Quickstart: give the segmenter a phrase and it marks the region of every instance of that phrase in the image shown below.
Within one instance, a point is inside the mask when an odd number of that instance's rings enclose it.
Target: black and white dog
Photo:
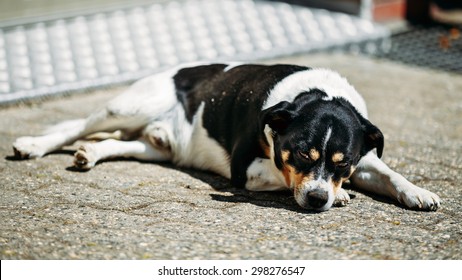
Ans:
[[[256,65],[232,63],[228,64],[198,64],[185,66],[145,78],[132,85],[127,91],[111,101],[102,109],[91,114],[88,118],[63,122],[49,129],[43,136],[18,138],[13,145],[15,156],[23,159],[40,157],[86,136],[97,133],[118,131],[118,137],[114,138],[115,134],[99,135],[104,141],[85,144],[75,153],[74,165],[83,170],[92,168],[98,161],[115,157],[127,157],[151,161],[170,161],[177,165],[212,171],[230,179],[233,185],[244,187],[252,191],[271,191],[285,189],[293,191],[295,199],[301,207],[321,211],[327,210],[333,205],[343,205],[349,202],[349,195],[340,187],[348,178],[356,188],[391,197],[411,209],[436,210],[440,205],[440,198],[435,194],[414,185],[392,170],[380,160],[384,145],[384,139],[380,130],[368,121],[366,106],[363,99],[346,80],[333,71],[292,65]]]

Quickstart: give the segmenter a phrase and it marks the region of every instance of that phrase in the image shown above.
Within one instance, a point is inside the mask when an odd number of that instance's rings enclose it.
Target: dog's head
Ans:
[[[381,157],[384,144],[383,136],[380,130],[366,119],[346,100],[342,98],[334,98],[328,99],[322,91],[313,90],[309,92],[300,94],[292,103],[283,101],[267,109],[262,112],[262,121],[265,128],[265,134],[271,148],[270,155],[278,169],[282,172],[288,187],[293,190],[296,201],[301,207],[323,211],[327,210],[332,206],[336,194],[344,182],[352,175],[359,160],[372,149],[376,148],[378,156]]]

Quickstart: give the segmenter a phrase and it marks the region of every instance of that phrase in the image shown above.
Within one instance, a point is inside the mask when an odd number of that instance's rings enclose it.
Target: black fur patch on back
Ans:
[[[173,78],[176,90],[176,94],[178,99],[185,109],[187,120],[192,124],[192,119],[200,104],[207,95],[208,89],[204,87],[205,82],[210,81],[215,79],[217,75],[221,74],[227,65],[223,64],[214,64],[210,65],[206,65],[180,69]],[[206,90],[205,94],[199,90]]]
[[[290,65],[274,65],[270,66],[245,64],[234,67],[224,73],[227,64],[213,64],[180,69],[174,77],[177,97],[185,109],[187,119],[190,123],[200,105],[204,101],[205,107],[203,118],[203,123],[210,136],[219,142],[231,155],[236,138],[242,138],[246,133],[248,137],[253,137],[252,141],[257,141],[258,135],[260,131],[259,116],[262,107],[271,89],[285,77],[296,72],[310,69],[306,67]]]

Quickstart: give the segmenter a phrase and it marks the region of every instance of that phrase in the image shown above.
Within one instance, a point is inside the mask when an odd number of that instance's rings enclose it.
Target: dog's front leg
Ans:
[[[284,178],[278,174],[280,172],[274,172],[274,165],[270,159],[256,158],[250,165],[247,170],[246,173],[247,180],[245,186],[247,190],[254,191],[274,191],[288,189],[285,185]]]
[[[436,194],[416,186],[407,180],[401,175],[391,169],[373,153],[370,152],[360,160],[356,170],[350,179],[355,187],[370,192],[390,197],[396,199],[402,204],[412,209],[427,210],[434,211],[440,207],[441,200]]]

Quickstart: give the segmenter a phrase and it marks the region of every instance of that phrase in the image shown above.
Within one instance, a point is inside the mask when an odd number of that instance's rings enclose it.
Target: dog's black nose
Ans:
[[[307,195],[307,201],[309,206],[313,208],[318,209],[324,206],[328,201],[328,192],[323,190],[312,190],[314,191],[310,191]]]

